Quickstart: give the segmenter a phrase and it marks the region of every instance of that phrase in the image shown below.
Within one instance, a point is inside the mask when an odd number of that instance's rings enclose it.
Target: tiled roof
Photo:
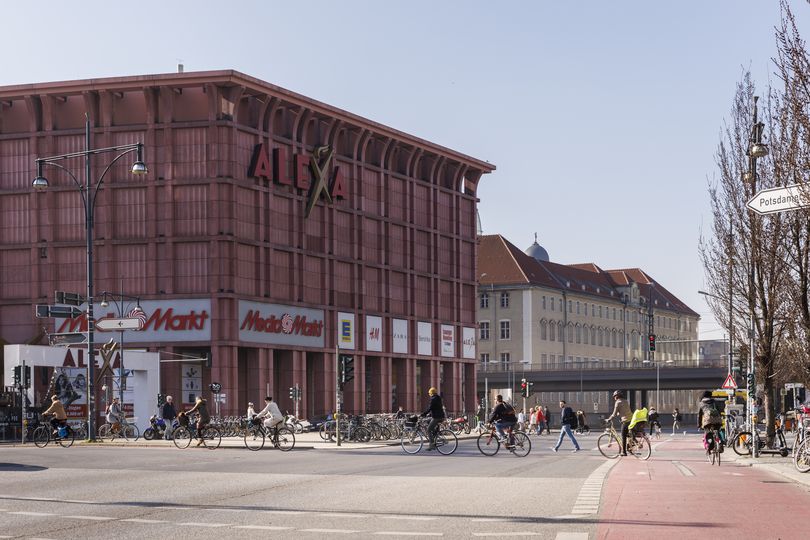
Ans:
[[[489,235],[480,237],[478,265],[481,285],[516,285],[521,284],[543,286],[564,291],[619,300],[623,297],[618,288],[637,283],[641,297],[650,298],[651,288],[654,307],[698,316],[699,315],[639,268],[604,270],[594,263],[567,265],[537,260],[528,255],[500,235]]]

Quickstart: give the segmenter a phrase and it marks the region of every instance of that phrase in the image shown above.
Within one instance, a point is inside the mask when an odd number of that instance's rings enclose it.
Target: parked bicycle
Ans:
[[[518,457],[525,457],[531,452],[531,442],[528,436],[525,432],[511,428],[507,428],[505,440],[502,442],[497,435],[497,430],[495,425],[490,425],[485,432],[481,433],[477,439],[477,445],[480,452],[487,456],[493,456],[497,454],[502,444],[509,452]]]
[[[732,440],[732,449],[739,455],[743,456],[751,454],[755,444],[757,449],[761,451],[765,449],[766,441],[755,426],[753,430],[739,432]],[[780,425],[776,430],[775,434],[774,449],[769,453],[778,453],[783,457],[787,457],[791,452],[791,448],[787,444],[783,429]]]
[[[621,453],[622,448],[621,439],[621,434],[617,432],[611,422],[606,422],[605,431],[597,440],[597,446],[601,454],[608,459],[613,459],[618,458]],[[648,436],[644,430],[644,426],[639,426],[639,429],[632,429],[628,435],[627,440],[627,453],[639,459],[648,460],[651,455],[651,442]]]
[[[75,433],[71,426],[63,421],[54,434],[50,425],[46,424],[41,425],[36,428],[33,433],[33,441],[37,447],[42,448],[46,447],[50,441],[54,441],[64,448],[67,448],[73,445],[75,438]]]
[[[257,423],[251,423],[248,427],[244,435],[244,444],[249,450],[256,451],[260,450],[264,447],[266,438],[269,438],[273,446],[283,452],[291,451],[295,445],[295,435],[285,424],[281,427],[276,426],[270,430],[264,426],[261,420]]]
[[[426,440],[429,440],[427,432],[427,425],[430,420],[420,422],[418,416],[409,416],[406,420],[401,434],[400,443],[402,450],[409,454],[415,454],[421,451]],[[454,453],[458,446],[458,441],[457,437],[452,430],[439,428],[435,434],[434,444],[437,451],[441,454],[446,455],[450,455]]]

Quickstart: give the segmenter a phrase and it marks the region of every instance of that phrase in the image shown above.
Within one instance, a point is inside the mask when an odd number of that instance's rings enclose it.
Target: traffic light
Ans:
[[[13,378],[13,385],[17,387],[29,388],[31,381],[31,367],[18,365],[14,367]]]
[[[755,380],[755,376],[752,372],[747,375],[747,389],[749,397],[753,399],[755,397],[756,385]]]
[[[158,407],[162,407],[165,403],[166,401],[166,397],[163,393],[158,393],[157,396],[157,401]]]
[[[295,387],[290,387],[289,390],[289,397],[294,400],[296,397],[296,391]]]
[[[353,363],[354,361],[352,356],[344,355],[339,356],[339,375],[340,383],[344,384],[354,379],[354,370]]]
[[[653,353],[656,349],[656,336],[653,334],[649,334],[649,351]]]
[[[24,366],[23,377],[23,387],[28,389],[31,385],[31,366]]]
[[[526,380],[525,378],[521,380],[521,396],[525,398],[528,397],[528,385]]]
[[[22,366],[19,365],[14,367],[13,382],[14,387],[19,387],[21,383],[21,374]]]

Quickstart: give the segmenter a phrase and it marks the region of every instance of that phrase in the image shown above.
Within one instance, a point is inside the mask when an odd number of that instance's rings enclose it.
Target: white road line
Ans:
[[[130,519],[122,519],[119,521],[125,522],[142,523],[147,524],[168,523],[168,521],[164,520],[142,519],[136,518],[132,518]]]
[[[68,503],[81,504],[97,504],[93,501],[77,500],[63,500],[59,501],[55,501],[58,502]]]
[[[116,519],[111,517],[89,516],[67,515],[63,518],[74,519],[86,520],[99,521],[104,521]]]
[[[475,522],[506,522],[510,521],[510,520],[503,518],[473,518],[472,521]]]
[[[33,512],[21,511],[17,511],[15,512],[9,512],[9,514],[19,515],[32,516],[55,516],[59,514],[51,513]]]
[[[246,512],[246,510],[244,509],[240,509],[220,508],[214,508],[210,509],[206,509],[207,511],[228,512],[234,512],[238,513],[242,512]]]
[[[437,532],[414,532],[392,531],[381,531],[373,533],[374,535],[387,536],[439,536],[439,537],[443,536],[443,533]]]
[[[602,490],[605,479],[610,469],[617,464],[619,460],[608,460],[595,469],[585,480],[572,509],[571,514],[577,516],[590,515],[594,515],[598,513]]]
[[[404,515],[391,515],[389,516],[380,516],[381,519],[400,520],[430,521],[438,519],[437,517],[426,516]]]
[[[683,476],[688,477],[694,477],[695,475],[693,471],[678,461],[672,461],[671,463],[680,471]]]
[[[555,540],[588,540],[589,536],[588,532],[560,532],[556,534]]]
[[[299,532],[306,532],[327,533],[352,534],[362,532],[358,530],[334,529],[311,528],[313,529],[298,529]]]
[[[473,533],[473,536],[480,537],[514,537],[535,536],[539,536],[542,534],[538,532],[488,532],[486,533]]]
[[[294,528],[292,527],[272,526],[250,525],[246,525],[242,526],[237,526],[231,527],[236,529],[257,530],[265,530],[272,531],[289,530]]]
[[[339,513],[327,513],[318,515],[325,517],[350,518],[367,518],[370,516],[367,514],[361,514]]]
[[[232,525],[229,523],[211,523],[189,522],[184,522],[182,523],[178,523],[178,525],[183,526],[192,526],[210,528],[228,527]]]

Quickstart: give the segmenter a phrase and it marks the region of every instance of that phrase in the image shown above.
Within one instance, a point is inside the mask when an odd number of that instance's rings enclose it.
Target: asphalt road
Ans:
[[[573,454],[567,441],[556,455],[549,450],[556,437],[533,437],[534,448],[529,456],[521,459],[504,452],[489,458],[479,453],[473,440],[462,441],[455,456],[433,454],[405,455],[399,447],[296,450],[285,454],[272,449],[253,452],[241,448],[195,449],[74,446],[70,448],[0,447],[0,538],[197,538],[203,534],[224,538],[247,536],[260,538],[385,537],[529,537],[562,540],[582,540],[593,538],[605,470],[617,462],[604,460],[594,449],[594,435],[579,439],[584,451]]]

